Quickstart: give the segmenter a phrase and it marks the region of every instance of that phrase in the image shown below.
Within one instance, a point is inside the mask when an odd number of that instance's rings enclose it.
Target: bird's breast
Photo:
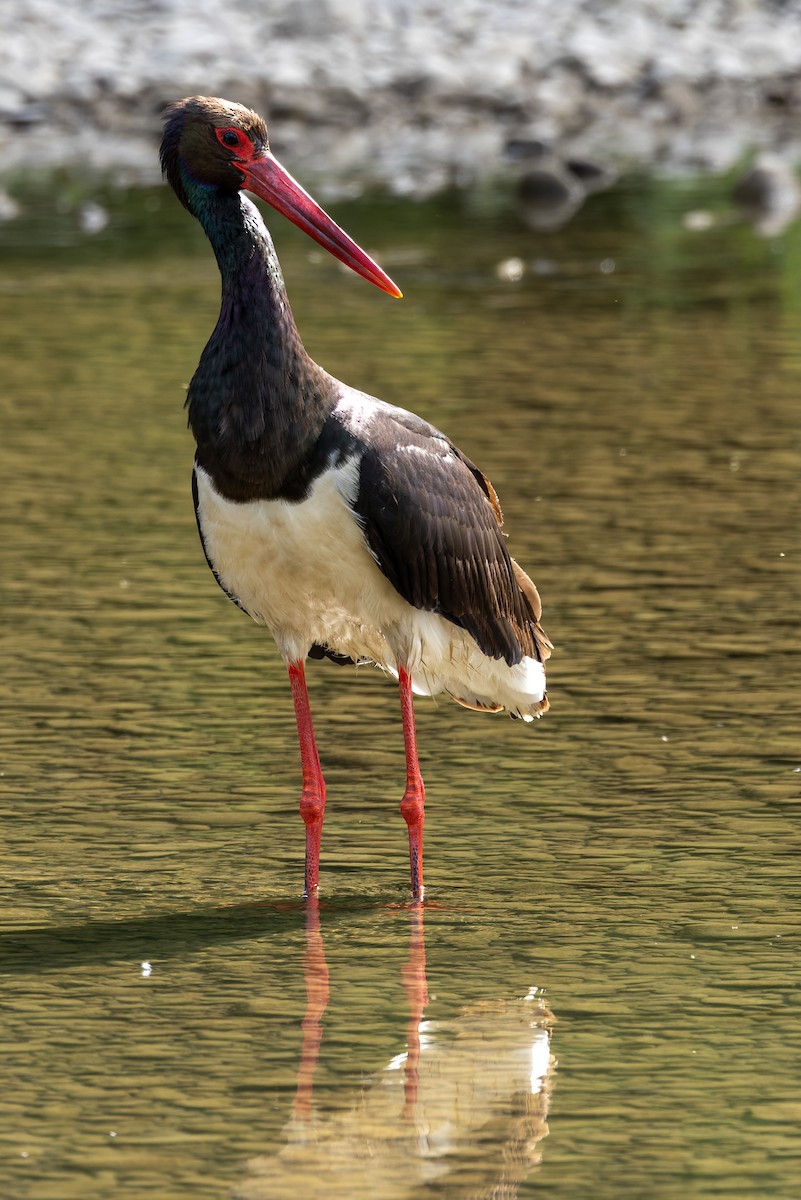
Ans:
[[[319,475],[305,500],[298,502],[279,500],[231,501],[217,491],[209,474],[199,464],[195,466],[197,522],[207,558],[221,586],[254,620],[270,628],[282,653],[288,658],[304,656],[312,644],[321,644],[349,657],[369,657],[383,665],[395,664],[383,632],[404,603],[377,567],[351,505],[358,486],[358,458],[353,458]]]

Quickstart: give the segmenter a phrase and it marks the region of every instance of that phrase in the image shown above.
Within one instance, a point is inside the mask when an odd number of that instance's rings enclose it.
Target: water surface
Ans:
[[[0,728],[2,1093],[0,1192],[20,1200],[258,1197],[547,1195],[552,1200],[795,1198],[801,1178],[799,820],[801,749],[798,394],[801,383],[801,231],[766,242],[732,219],[721,191],[630,184],[595,200],[559,235],[531,233],[502,202],[362,203],[336,213],[402,285],[407,299],[392,303],[273,221],[292,303],[309,349],[333,373],[443,426],[495,481],[513,550],[540,585],[551,640],[550,714],[532,727],[426,700],[418,702],[419,742],[428,791],[425,912],[408,909],[401,728],[395,687],[376,672],[313,664],[309,677],[328,794],[319,914],[303,912],[298,763],[289,690],[274,646],[213,585],[196,536],[189,485],[192,447],[181,408],[186,384],[217,313],[217,268],[198,228],[162,193],[99,194],[111,220],[94,238],[79,231],[80,194],[58,181],[59,204],[32,190],[22,220],[0,230],[3,717]],[[710,230],[687,230],[682,214],[707,204],[719,218]],[[523,264],[519,281],[496,268],[514,256]]]

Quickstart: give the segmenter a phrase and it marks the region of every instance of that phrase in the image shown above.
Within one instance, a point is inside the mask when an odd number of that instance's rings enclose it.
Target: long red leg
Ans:
[[[319,864],[321,833],[325,807],[325,783],[322,773],[314,734],[303,660],[289,663],[288,667],[297,724],[302,767],[302,793],[300,801],[300,813],[306,825],[305,896],[312,896],[317,892],[319,877]]]
[[[412,894],[415,900],[422,900],[424,895],[422,860],[425,790],[418,763],[411,677],[403,667],[399,665],[399,681],[406,759],[406,789],[400,808],[408,827]]]

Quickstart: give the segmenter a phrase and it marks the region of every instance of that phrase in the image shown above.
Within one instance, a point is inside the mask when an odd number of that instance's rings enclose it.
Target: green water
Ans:
[[[55,199],[33,188],[21,219],[0,229],[2,624],[0,1007],[0,1195],[11,1200],[157,1200],[540,1196],[555,1200],[790,1200],[801,1190],[801,887],[801,573],[799,566],[801,227],[769,243],[732,219],[721,190],[631,184],[596,199],[558,236],[531,233],[497,200],[338,206],[335,215],[380,258],[407,295],[399,304],[347,275],[277,219],[273,224],[293,305],[309,349],[333,373],[443,426],[496,483],[513,550],[540,586],[551,640],[550,714],[532,727],[423,700],[417,718],[427,797],[425,913],[408,909],[405,826],[397,811],[405,772],[396,689],[376,672],[313,664],[308,672],[328,793],[319,924],[301,903],[303,828],[296,811],[300,777],[289,689],[271,640],[228,603],[207,571],[194,526],[183,391],[217,313],[217,268],[199,230],[163,192],[100,195],[111,220],[94,238],[80,232],[73,185],[59,181]],[[710,230],[686,230],[682,213],[705,205],[719,217]],[[502,281],[495,267],[513,255],[524,262],[522,281]]]

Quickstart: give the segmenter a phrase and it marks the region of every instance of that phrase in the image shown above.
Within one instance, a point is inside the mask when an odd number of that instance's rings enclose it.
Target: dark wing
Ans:
[[[515,664],[525,656],[546,659],[550,644],[539,626],[540,604],[535,587],[507,552],[502,526],[502,516],[495,490],[480,470],[437,430],[410,414],[385,407],[381,419],[363,433],[359,488],[354,504],[368,543],[383,573],[410,605],[438,613],[469,631],[485,655]]]

